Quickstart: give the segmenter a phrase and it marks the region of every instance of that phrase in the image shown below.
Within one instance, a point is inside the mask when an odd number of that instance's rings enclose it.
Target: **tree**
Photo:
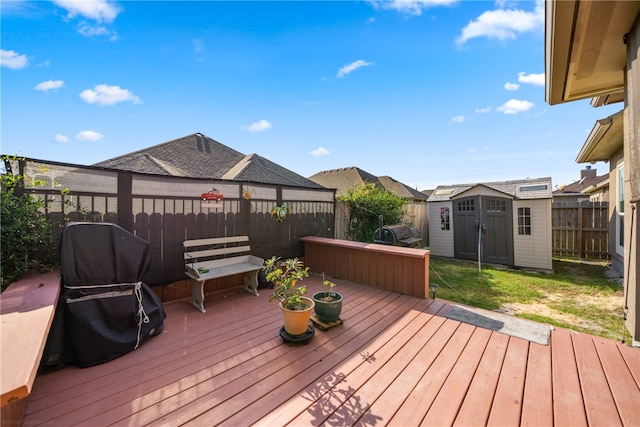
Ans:
[[[383,219],[386,224],[397,224],[402,223],[405,215],[404,208],[405,200],[373,184],[369,183],[349,189],[345,195],[336,197],[338,200],[345,203],[349,206],[349,218],[347,226],[347,236],[350,240],[362,242],[373,242],[374,238],[374,234],[379,225],[379,216],[382,215]]]

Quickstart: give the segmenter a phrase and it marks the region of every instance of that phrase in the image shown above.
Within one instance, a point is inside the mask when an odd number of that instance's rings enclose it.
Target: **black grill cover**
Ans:
[[[64,319],[55,319],[42,363],[51,364],[74,362],[81,367],[91,366],[108,361],[135,349],[148,338],[161,332],[166,315],[158,296],[141,280],[150,267],[151,261],[148,243],[114,224],[104,223],[72,222],[65,225],[61,242],[62,282],[63,286],[56,316]],[[64,331],[56,330],[63,327]]]

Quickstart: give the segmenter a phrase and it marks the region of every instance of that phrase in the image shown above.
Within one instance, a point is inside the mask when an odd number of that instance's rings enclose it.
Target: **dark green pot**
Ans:
[[[337,292],[327,291],[322,291],[314,294],[312,298],[315,304],[314,310],[317,318],[321,321],[327,323],[335,321],[339,319],[341,313],[342,307],[343,296]],[[331,301],[325,301],[326,296],[331,296],[333,300]]]

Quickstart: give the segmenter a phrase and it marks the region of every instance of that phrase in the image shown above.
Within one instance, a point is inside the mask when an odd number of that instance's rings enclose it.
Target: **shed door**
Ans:
[[[483,218],[482,222],[485,226],[482,234],[483,246],[483,255],[482,259],[484,262],[510,265],[513,265],[513,250],[512,203],[511,199],[490,197],[483,196],[482,198],[483,210],[482,208]]]
[[[478,238],[480,241],[481,261],[491,263],[513,265],[512,207],[511,199],[485,196],[474,196],[454,201],[454,253],[456,258],[478,260]]]
[[[454,202],[454,210],[453,214],[454,222],[454,256],[457,258],[474,260],[478,258],[477,249],[478,251],[478,234],[477,229],[480,217],[478,209],[478,197],[468,197],[470,198],[459,199]]]

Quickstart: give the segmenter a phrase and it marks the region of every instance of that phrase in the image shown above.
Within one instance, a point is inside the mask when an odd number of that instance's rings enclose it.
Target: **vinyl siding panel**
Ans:
[[[448,202],[429,202],[429,241],[430,245],[429,247],[431,254],[435,256],[454,257],[454,238],[453,215],[453,211],[452,202],[446,201]],[[440,209],[442,207],[448,207],[450,215],[450,230],[441,230]]]
[[[514,241],[514,262],[515,266],[548,270],[552,270],[552,256],[551,227],[552,223],[551,216],[551,199],[542,199],[540,200],[522,200],[514,201],[513,206],[514,230],[513,229]],[[531,210],[531,235],[522,235],[518,234],[518,208],[529,207]]]

